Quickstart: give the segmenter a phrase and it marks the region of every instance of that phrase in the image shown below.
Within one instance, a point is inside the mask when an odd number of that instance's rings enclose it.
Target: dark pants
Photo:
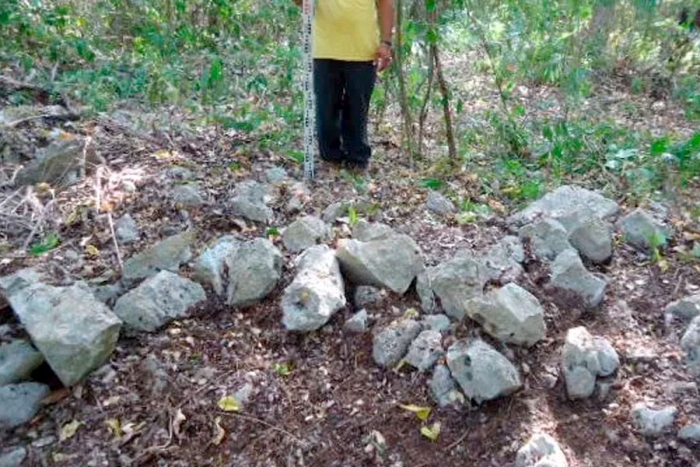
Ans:
[[[368,115],[370,99],[375,85],[376,69],[372,62],[355,62],[324,59],[314,59],[314,85],[316,104],[317,133],[321,158],[328,161],[345,162],[364,164],[368,162],[371,156],[371,149],[367,138]]]

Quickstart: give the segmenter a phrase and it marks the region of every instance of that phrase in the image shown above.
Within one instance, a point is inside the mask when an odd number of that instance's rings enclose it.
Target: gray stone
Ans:
[[[420,333],[413,341],[410,345],[404,361],[421,371],[425,371],[431,368],[444,353],[442,346],[442,336],[439,331],[431,330],[425,330]]]
[[[277,285],[281,278],[282,272],[283,257],[280,251],[268,239],[256,238],[240,245],[232,261],[229,271],[229,281],[227,291],[227,303],[232,306],[241,308],[250,306],[259,302],[269,295]]]
[[[363,242],[368,242],[372,240],[376,240],[385,239],[396,234],[396,232],[388,225],[380,223],[375,223],[362,219],[353,226],[352,235],[353,239]]]
[[[437,314],[433,315],[427,315],[422,318],[423,325],[425,329],[430,329],[441,332],[449,331],[451,327],[451,322],[448,316],[441,314]]]
[[[700,315],[700,294],[696,294],[679,299],[667,305],[665,313],[674,315],[689,321]]]
[[[331,232],[329,226],[316,216],[307,215],[296,220],[287,227],[282,234],[282,238],[285,248],[291,252],[295,253],[300,252],[317,244],[330,241],[331,237]]]
[[[368,328],[368,315],[367,310],[362,309],[356,313],[345,322],[344,327],[347,331],[354,333],[364,333]]]
[[[631,416],[640,433],[646,436],[657,436],[669,430],[674,424],[678,409],[673,406],[667,406],[660,409],[652,409],[643,403],[636,403],[631,410]]]
[[[226,288],[225,280],[229,272],[233,267],[233,261],[240,245],[242,243],[242,239],[234,235],[227,235],[218,239],[212,247],[206,249],[198,258],[193,267],[192,279],[203,284],[211,285],[217,295],[222,296]]]
[[[519,231],[519,235],[521,239],[529,241],[531,250],[535,257],[541,260],[545,260],[550,261],[556,258],[562,252],[572,248],[569,242],[567,232],[563,225],[554,219],[544,218],[522,227]]]
[[[544,433],[537,433],[532,436],[525,445],[520,448],[516,455],[516,467],[568,467],[567,459],[556,440],[549,435]]]
[[[447,363],[452,375],[458,383],[467,397],[479,404],[483,402],[510,395],[522,387],[521,379],[517,369],[506,357],[482,340],[478,339],[456,341],[447,351]]]
[[[469,299],[481,296],[487,279],[483,267],[479,261],[465,253],[461,252],[451,259],[427,270],[427,286],[421,285],[423,289],[428,287],[439,301],[446,315],[460,321],[467,313],[467,303]],[[423,290],[420,293],[422,306],[426,306],[430,299],[427,291]],[[421,279],[425,283],[426,279]]]
[[[682,440],[687,441],[700,442],[700,424],[695,423],[693,424],[688,424],[681,428],[678,433],[678,437]]]
[[[186,317],[191,308],[206,300],[206,293],[200,284],[167,271],[162,271],[152,277],[147,279],[135,289],[128,292],[117,300],[114,311],[125,324],[134,329],[147,332],[155,332],[163,326],[173,320]]]
[[[438,312],[438,306],[434,292],[430,281],[430,277],[432,269],[428,269],[419,273],[416,278],[416,291],[419,297],[421,304],[421,308],[423,312],[429,314]]]
[[[581,224],[590,219],[606,219],[619,213],[620,209],[616,202],[590,190],[570,185],[564,185],[538,199],[523,210],[509,217],[508,223],[516,228],[529,224],[539,218],[551,218],[560,222],[569,233]]]
[[[590,397],[595,391],[596,378],[610,376],[616,371],[620,363],[619,357],[616,351],[606,339],[592,336],[582,325],[568,330],[562,352],[562,369],[569,399],[578,399]]]
[[[422,271],[424,267],[423,257],[419,247],[410,237],[404,234],[393,234],[388,236],[365,241],[355,240],[348,240],[337,250],[336,254],[341,265],[344,276],[356,285],[370,285],[389,289],[397,294],[404,294],[408,289],[418,273]]]
[[[355,289],[354,298],[354,305],[359,308],[377,304],[382,300],[381,290],[375,287],[371,286],[359,286]]]
[[[122,324],[118,317],[103,303],[96,299],[86,284],[80,282],[68,287],[56,287],[39,283],[32,284],[7,297],[15,313],[25,328],[35,346],[44,356],[47,362],[65,386],[71,386],[81,380],[92,371],[103,365],[115,348]]]
[[[335,252],[326,245],[316,245],[308,249],[296,259],[296,265],[298,272],[293,281],[285,288],[282,298],[282,322],[286,329],[296,331],[314,331],[325,325],[334,314],[346,305],[344,284]]]
[[[112,284],[95,285],[91,286],[92,292],[96,299],[110,306],[113,304],[124,291],[124,286],[119,282]]]
[[[330,204],[323,212],[322,215],[322,220],[328,224],[333,224],[340,218],[347,215],[351,203],[341,201]]]
[[[50,391],[49,387],[45,385],[33,382],[27,382],[14,385],[7,385],[0,387],[0,429],[12,429],[21,425],[31,420],[36,414],[40,408],[42,399],[48,395]]]
[[[202,194],[198,183],[190,183],[177,185],[171,190],[170,196],[173,202],[187,208],[188,207],[199,207],[205,204],[206,200]]]
[[[175,180],[185,181],[194,179],[195,175],[191,170],[185,167],[178,166],[174,166],[165,170],[164,174],[168,178]]]
[[[265,174],[266,180],[269,183],[273,185],[280,185],[284,183],[288,179],[288,175],[286,170],[282,167],[274,167],[267,170]]]
[[[607,222],[600,219],[591,219],[582,224],[571,232],[569,236],[569,242],[573,247],[577,249],[581,256],[595,263],[603,263],[607,261],[611,258],[613,251],[613,241],[611,225]]]
[[[449,368],[439,363],[434,369],[433,374],[428,383],[431,395],[435,401],[440,407],[444,407],[463,404],[465,400],[464,396],[460,391],[455,380],[452,377]]]
[[[621,226],[623,235],[625,242],[636,247],[644,250],[648,250],[653,247],[662,247],[666,245],[671,234],[670,228],[643,209],[639,208],[624,217],[621,221]]]
[[[81,179],[97,164],[105,162],[95,154],[94,150],[85,150],[86,140],[81,137],[74,137],[69,139],[52,142],[49,146],[38,151],[36,158],[18,171],[15,180],[18,185],[32,185],[44,182],[57,186],[67,186],[76,182]]]
[[[267,186],[252,180],[247,180],[242,182],[235,187],[234,196],[230,203],[233,216],[239,216],[254,222],[267,223],[271,221],[273,217],[273,211],[268,205],[270,198],[269,190]]]
[[[587,308],[593,308],[599,305],[603,300],[607,285],[607,281],[589,272],[585,267],[576,250],[566,250],[557,256],[552,266],[551,279],[551,284],[557,288],[576,294],[580,299],[583,306]]]
[[[31,343],[24,340],[14,340],[5,344],[0,344],[0,386],[11,384],[28,379],[34,369],[41,365],[44,361],[43,355],[34,348]]]
[[[118,242],[125,245],[130,244],[138,240],[140,236],[138,226],[130,214],[126,213],[115,222],[115,234]]]
[[[495,338],[505,343],[511,343],[531,347],[546,336],[546,327],[544,319],[544,310],[535,296],[521,287],[512,282],[498,289],[494,289],[484,296],[471,299],[466,302],[466,312],[469,317],[481,324],[485,331]]]
[[[484,274],[488,279],[500,281],[504,283],[515,281],[523,274],[524,270],[521,264],[524,260],[524,249],[522,243],[518,237],[512,236],[506,236],[478,259],[483,266]]]
[[[700,376],[700,316],[699,316],[692,319],[680,341],[680,347],[685,353],[684,361],[689,372],[694,376]]]
[[[417,337],[421,330],[421,326],[417,321],[405,318],[393,322],[373,336],[373,351],[372,353],[375,363],[383,367],[394,367],[405,356],[412,341]]]
[[[427,197],[426,204],[426,208],[430,211],[441,216],[447,216],[456,212],[456,208],[453,202],[443,195],[441,193],[431,190]]]
[[[172,272],[177,272],[180,266],[188,261],[192,258],[192,252],[190,247],[194,239],[194,231],[189,231],[177,235],[171,236],[159,242],[153,246],[129,258],[124,264],[122,275],[125,279],[142,279],[154,275],[160,271],[165,270]]]
[[[25,459],[27,455],[26,447],[18,446],[5,451],[0,452],[0,467],[19,467]]]

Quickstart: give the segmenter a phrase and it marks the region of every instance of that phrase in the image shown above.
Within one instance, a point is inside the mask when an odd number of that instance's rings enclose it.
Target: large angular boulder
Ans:
[[[5,344],[0,344],[0,386],[19,382],[28,379],[34,369],[41,365],[44,361],[43,355],[34,348],[29,341],[17,339]]]
[[[696,294],[681,298],[668,304],[665,309],[665,313],[667,314],[676,316],[685,320],[691,320],[700,315],[700,294]]]
[[[616,371],[620,363],[619,357],[616,351],[607,339],[592,336],[584,327],[580,326],[568,330],[562,352],[562,369],[569,399],[578,399],[590,397],[594,392],[597,378],[610,376]]]
[[[67,139],[53,142],[48,146],[37,152],[36,158],[18,171],[15,180],[18,185],[31,185],[43,182],[59,186],[66,186],[74,183],[85,176],[86,172],[90,171],[92,164],[101,162],[93,151],[85,151],[86,140],[78,136]]]
[[[442,308],[447,315],[457,320],[461,320],[467,314],[467,302],[472,298],[481,296],[487,279],[482,262],[465,252],[461,252],[451,259],[426,270],[424,274],[420,275],[417,282],[417,290],[421,299],[423,309],[427,312],[434,312],[436,308],[435,300],[439,299]]]
[[[652,437],[660,435],[670,430],[674,423],[679,410],[674,406],[667,406],[657,409],[650,408],[644,402],[634,404],[630,412],[631,417],[641,434]]]
[[[540,218],[550,218],[559,221],[568,233],[580,225],[590,219],[607,219],[618,214],[621,209],[616,202],[590,190],[570,185],[564,185],[538,199],[523,210],[509,217],[508,222],[513,228],[519,228]]]
[[[621,221],[621,225],[624,241],[642,250],[648,250],[654,247],[662,247],[666,245],[671,234],[671,230],[668,226],[646,210],[639,208],[624,217]]]
[[[165,270],[173,272],[177,272],[180,266],[188,261],[192,258],[192,252],[190,247],[194,239],[194,231],[189,231],[169,237],[159,242],[125,261],[122,273],[123,278],[128,279],[143,279],[154,275],[160,271]]]
[[[564,454],[556,440],[547,434],[543,433],[537,433],[530,438],[518,451],[516,457],[516,467],[568,467],[568,462]]]
[[[370,285],[382,288],[386,288],[398,294],[404,294],[408,289],[416,277],[424,268],[424,261],[420,249],[414,240],[404,234],[393,233],[383,236],[373,237],[366,241],[352,239],[345,242],[336,252],[344,276],[356,285]]]
[[[569,234],[569,243],[579,252],[581,256],[595,263],[603,263],[609,260],[613,252],[613,233],[611,225],[607,222],[600,219],[594,218],[582,223]]]
[[[44,356],[47,362],[65,386],[70,386],[80,381],[92,371],[104,364],[114,350],[122,324],[121,320],[103,303],[96,299],[86,284],[80,282],[68,287],[57,287],[35,282],[20,289],[8,296],[8,301],[36,347]]]
[[[282,272],[283,257],[280,251],[269,240],[262,238],[256,238],[240,245],[232,261],[229,271],[229,281],[227,289],[227,303],[232,306],[244,308],[259,302],[269,295],[277,285],[281,278]]]
[[[25,382],[25,383],[6,385],[0,387],[0,430],[8,430],[19,426],[31,420],[36,414],[41,406],[41,400],[49,394],[50,390],[48,386],[33,382]]]
[[[243,240],[237,236],[233,235],[227,235],[218,239],[214,245],[204,251],[198,258],[193,267],[192,279],[200,283],[211,285],[217,295],[222,296],[226,289],[226,285],[225,281],[229,271],[233,266],[233,259],[237,251]]]
[[[206,293],[200,284],[168,271],[161,271],[118,299],[113,310],[124,323],[133,329],[148,332],[154,332],[173,320],[186,317],[190,309],[196,305],[206,300]]]
[[[558,255],[552,265],[551,278],[551,285],[557,288],[573,294],[579,298],[582,305],[586,308],[593,308],[599,305],[603,300],[607,284],[605,280],[587,270],[578,254],[575,250],[571,249],[565,251]]]
[[[541,260],[551,261],[564,251],[572,248],[568,238],[568,233],[562,224],[556,220],[549,218],[545,218],[533,222],[522,227],[519,231],[519,237],[529,242],[531,250],[535,257]]]
[[[239,216],[254,222],[267,223],[271,221],[273,217],[273,211],[268,205],[271,198],[269,187],[256,181],[250,180],[246,180],[237,185],[234,191],[234,195],[230,203],[231,211],[234,216]]]
[[[512,282],[502,287],[491,291],[484,296],[471,299],[466,302],[466,312],[469,317],[481,324],[485,331],[500,341],[529,347],[535,344],[546,336],[546,327],[544,319],[544,310],[536,297],[526,290]]]
[[[435,401],[440,407],[444,407],[452,405],[457,405],[465,401],[464,395],[461,392],[455,380],[453,379],[449,369],[446,365],[438,364],[434,369],[433,374],[428,383],[431,395]]]
[[[507,358],[481,339],[456,341],[447,351],[446,360],[452,375],[468,398],[479,404],[483,402],[510,395],[522,387],[521,379],[518,371],[515,367]]]
[[[479,260],[483,267],[484,274],[489,280],[493,280],[505,283],[517,280],[524,272],[522,265],[525,258],[523,245],[519,238],[515,236],[505,236],[496,244],[487,250],[486,253],[480,256]]]
[[[286,329],[297,331],[314,331],[325,325],[332,316],[346,305],[345,288],[338,261],[333,250],[326,245],[317,245],[309,248],[297,259],[296,264],[298,272],[293,281],[285,289],[282,299],[282,322]]]
[[[680,348],[685,352],[684,361],[689,372],[696,377],[700,376],[700,316],[699,316],[692,319],[680,341]]]
[[[315,216],[307,215],[296,220],[289,225],[284,231],[282,235],[282,239],[286,249],[293,253],[300,252],[317,244],[331,240],[331,231],[328,225],[322,220]]]
[[[375,363],[383,367],[392,367],[399,363],[406,354],[411,343],[418,335],[421,331],[422,327],[417,321],[405,318],[393,322],[380,331],[375,333],[373,337],[373,349],[372,353]]]
[[[425,371],[431,368],[444,353],[442,346],[442,336],[440,331],[432,330],[424,330],[413,341],[410,345],[406,356],[405,361],[420,371]]]

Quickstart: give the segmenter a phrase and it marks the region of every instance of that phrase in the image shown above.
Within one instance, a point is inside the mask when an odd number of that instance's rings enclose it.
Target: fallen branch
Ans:
[[[21,124],[29,122],[34,120],[47,119],[53,119],[61,121],[75,121],[80,119],[80,115],[73,113],[68,113],[63,115],[57,114],[43,114],[22,118],[3,125],[9,128],[17,126]]]

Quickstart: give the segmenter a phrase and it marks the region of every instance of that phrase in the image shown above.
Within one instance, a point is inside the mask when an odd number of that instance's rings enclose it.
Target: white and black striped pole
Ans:
[[[304,92],[304,175],[306,180],[314,179],[314,157],[316,142],[315,132],[316,128],[315,107],[315,98],[313,90],[313,24],[315,9],[315,0],[303,0],[302,10],[303,22],[303,49],[304,71],[304,82],[303,84]]]

